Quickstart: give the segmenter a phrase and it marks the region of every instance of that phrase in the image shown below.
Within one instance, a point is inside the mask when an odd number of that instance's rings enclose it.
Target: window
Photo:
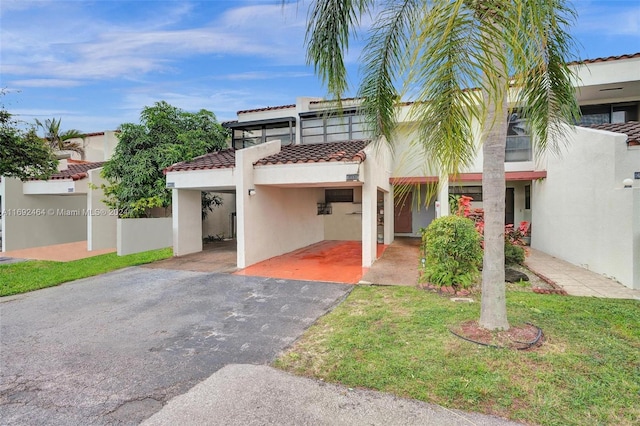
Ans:
[[[530,138],[526,119],[522,118],[516,111],[509,116],[509,118],[505,154],[505,162],[511,162],[532,161],[532,155],[531,138]]]
[[[325,203],[330,204],[328,203],[347,202],[353,202],[354,198],[353,193],[353,188],[347,189],[325,189]]]
[[[482,186],[449,186],[449,194],[459,196],[466,196],[471,197],[474,201],[478,201],[478,202],[483,200],[482,193]]]
[[[366,124],[364,117],[357,112],[358,111],[354,109],[341,112],[343,114],[331,113],[311,113],[301,114],[301,133],[302,143],[306,144],[330,142],[336,142],[368,138]]]
[[[581,109],[582,116],[579,124],[585,126],[609,123],[624,123],[638,120],[638,103],[632,102],[630,103],[607,104],[597,105],[592,105],[582,106]]]
[[[232,130],[232,146],[236,149],[240,149],[259,144],[274,140],[281,140],[282,146],[295,143],[295,129],[296,123],[294,117],[286,117],[281,119],[273,119],[249,122],[233,122],[224,125]]]
[[[525,185],[524,192],[525,190],[525,208],[526,210],[530,210],[531,208],[531,186],[529,185]]]

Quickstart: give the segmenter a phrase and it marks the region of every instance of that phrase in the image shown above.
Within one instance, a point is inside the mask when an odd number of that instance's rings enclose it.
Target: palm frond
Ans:
[[[392,148],[392,135],[396,125],[396,109],[399,98],[395,80],[402,71],[405,64],[403,60],[408,48],[413,30],[412,26],[417,22],[423,2],[416,0],[405,0],[397,3],[393,3],[379,14],[371,31],[370,37],[361,59],[362,63],[361,68],[363,76],[358,96],[363,99],[363,109],[368,119],[369,129],[374,136],[383,135]]]
[[[464,7],[463,1],[449,2],[438,2],[424,15],[420,26],[423,30],[415,36],[409,65],[412,71],[407,75],[407,89],[410,93],[415,88],[415,101],[412,107],[411,119],[418,123],[418,134],[427,158],[435,162],[441,174],[457,173],[460,169],[473,161],[476,147],[473,142],[472,122],[479,118],[482,106],[477,92],[469,88],[481,86],[476,69],[478,63],[474,60],[476,47],[474,43],[476,39],[473,14]]]
[[[374,2],[373,0],[325,0],[323,1],[315,1],[310,10],[305,41],[307,48],[307,64],[313,64],[316,73],[328,87],[329,94],[339,100],[348,87],[347,71],[344,62],[344,55],[348,51],[350,35],[354,32],[360,18]]]
[[[575,44],[566,29],[575,17],[574,12],[569,8],[564,0],[522,0],[524,13],[522,25],[528,28],[527,35],[526,56],[514,59],[513,63],[517,67],[518,104],[522,106],[523,114],[527,119],[530,130],[533,134],[537,154],[548,149],[557,153],[558,146],[549,144],[560,140],[567,129],[566,124],[573,124],[579,119],[579,108],[575,95],[575,89],[572,84],[574,73],[567,65],[574,55]]]

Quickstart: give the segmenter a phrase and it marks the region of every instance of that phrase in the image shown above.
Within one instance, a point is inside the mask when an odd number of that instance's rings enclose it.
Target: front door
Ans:
[[[514,188],[506,188],[505,201],[505,224],[514,224]]]
[[[409,193],[400,197],[396,196],[394,200],[394,233],[413,233],[412,224],[412,213],[411,209],[412,199],[412,193]]]

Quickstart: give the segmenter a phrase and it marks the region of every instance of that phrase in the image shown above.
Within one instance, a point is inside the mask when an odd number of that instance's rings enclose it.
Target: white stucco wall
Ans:
[[[110,159],[119,140],[115,131],[107,131],[103,132],[98,132],[94,134],[91,134],[83,139],[79,138],[70,140],[76,142],[82,145],[85,151],[84,160],[88,161],[97,162],[105,161]],[[63,153],[71,154],[71,158],[79,160],[81,159],[80,154],[72,151],[63,151]]]
[[[235,198],[235,194],[221,193],[214,193],[214,194],[222,198],[223,203],[220,207],[215,207],[213,211],[209,212],[202,224],[202,234],[203,238],[209,236],[221,236],[225,238],[233,238],[231,225],[232,217],[232,213],[236,212]]]
[[[117,252],[119,256],[163,248],[172,246],[172,218],[143,218],[139,219],[117,219]]]
[[[3,177],[1,181],[2,208],[7,213],[2,216],[2,228],[3,232],[2,245],[2,251],[14,250],[87,240],[86,216],[84,215],[87,205],[86,195],[23,195],[23,183],[17,179]]]
[[[633,240],[633,255],[632,259],[633,271],[633,284],[631,287],[636,289],[640,289],[640,185],[638,185],[638,181],[636,181],[636,185],[633,189],[633,226],[632,230]]]
[[[100,186],[108,182],[100,176],[102,168],[88,171],[90,186],[87,196],[87,211],[92,213],[87,215],[87,248],[90,251],[117,247],[117,211],[111,209],[102,201],[104,198],[104,193]]]
[[[329,215],[323,215],[324,221],[324,240],[358,241],[362,240],[362,203],[331,203],[332,213]],[[360,188],[356,188],[354,191],[360,192]]]
[[[389,182],[393,165],[393,158],[391,152],[385,143],[381,142],[377,144],[370,144],[365,149],[366,159],[361,165],[361,177],[363,181],[362,194],[362,267],[370,267],[377,258],[377,221],[379,212],[378,201],[378,192],[382,193],[384,201],[384,244],[390,244],[393,240],[392,228],[393,224],[392,188]]]
[[[244,258],[245,266],[319,242],[324,239],[324,217],[317,214],[317,204],[323,197],[322,188],[284,188],[255,185],[256,195],[249,197],[245,205],[244,236],[246,240]]]
[[[634,283],[634,265],[638,263],[638,254],[635,249],[640,239],[636,201],[638,189],[623,189],[622,180],[633,176],[633,171],[640,169],[640,150],[627,148],[625,135],[577,127],[575,133],[570,134],[561,157],[547,155],[543,162],[547,172],[547,178],[532,183],[532,247],[575,264],[615,279],[626,286],[640,288],[640,283]]]

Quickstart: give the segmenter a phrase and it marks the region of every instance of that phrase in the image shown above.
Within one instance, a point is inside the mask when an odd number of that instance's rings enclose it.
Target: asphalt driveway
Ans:
[[[188,390],[227,364],[262,364],[270,362],[320,316],[344,298],[353,287],[346,285],[255,277],[135,267],[26,294],[0,299],[0,424],[46,425],[51,424],[137,424],[162,408],[163,403]]]

